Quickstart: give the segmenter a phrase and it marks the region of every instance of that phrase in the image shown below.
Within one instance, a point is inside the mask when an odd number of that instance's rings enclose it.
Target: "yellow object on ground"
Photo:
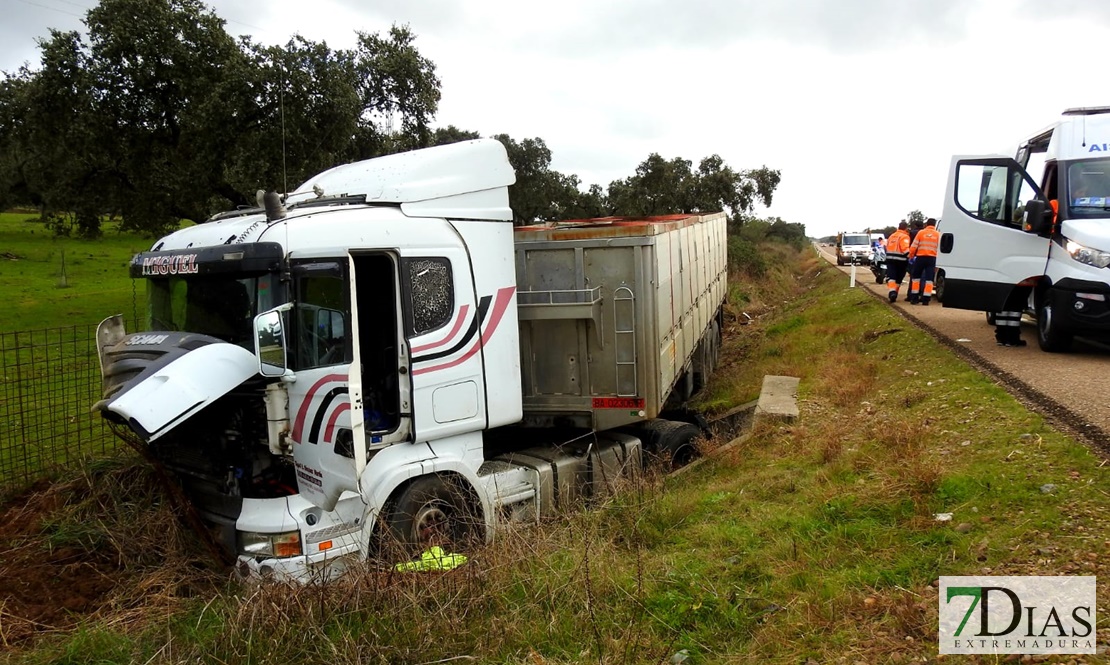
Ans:
[[[395,569],[399,571],[451,570],[467,562],[467,556],[460,554],[449,554],[440,547],[434,546],[422,553],[419,560],[395,564]]]

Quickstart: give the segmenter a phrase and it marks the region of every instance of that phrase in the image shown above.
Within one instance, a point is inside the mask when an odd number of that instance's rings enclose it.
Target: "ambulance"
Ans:
[[[1013,156],[955,156],[951,161],[943,210],[944,225],[938,258],[938,281],[943,283],[942,304],[948,307],[994,312],[1003,310],[1016,288],[1036,320],[1039,347],[1048,352],[1067,352],[1075,336],[1106,336],[1110,331],[1110,191],[1110,107],[1068,108],[1057,121],[1024,140]]]

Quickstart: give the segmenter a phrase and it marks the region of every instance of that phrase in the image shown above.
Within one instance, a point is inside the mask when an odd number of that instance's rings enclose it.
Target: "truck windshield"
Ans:
[[[276,282],[276,277],[268,275],[245,277],[227,276],[199,277],[195,276],[181,277],[152,278],[147,280],[148,304],[147,329],[153,331],[188,331],[212,336],[253,350],[253,316],[276,305],[273,286]]]
[[[1110,208],[1110,159],[1102,159],[1076,162],[1069,165],[1067,172],[1067,182],[1069,217],[1104,217]]]
[[[869,236],[864,234],[855,234],[851,235],[847,235],[843,236],[843,245],[860,245],[869,246],[870,244]]]

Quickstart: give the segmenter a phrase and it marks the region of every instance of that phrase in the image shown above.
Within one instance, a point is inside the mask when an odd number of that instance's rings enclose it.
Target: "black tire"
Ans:
[[[943,298],[945,285],[945,280],[943,271],[938,271],[934,280],[934,291],[933,296],[938,303],[943,302]]]
[[[989,326],[996,326],[996,312],[986,312],[986,320]]]
[[[882,284],[884,280],[884,275],[880,272],[876,272],[875,277],[875,283],[878,284]]]
[[[480,542],[480,536],[484,531],[484,523],[476,498],[463,481],[449,476],[432,475],[419,478],[405,487],[396,498],[387,512],[385,527],[390,538],[409,555],[423,551],[435,544],[453,553],[462,551]]]
[[[1057,353],[1062,353],[1070,350],[1073,342],[1073,335],[1069,332],[1062,330],[1054,318],[1051,305],[1045,301],[1045,297],[1038,306],[1037,317],[1038,344],[1043,351]]]
[[[695,443],[701,432],[698,427],[689,423],[659,419],[644,424],[643,429],[644,435],[643,440],[648,459],[656,460],[670,470],[677,469],[688,464],[701,455]]]

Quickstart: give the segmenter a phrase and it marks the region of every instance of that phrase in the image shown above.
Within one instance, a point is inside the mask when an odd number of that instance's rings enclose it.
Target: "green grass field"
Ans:
[[[152,240],[137,235],[119,233],[116,223],[106,223],[103,238],[90,240],[56,236],[42,225],[35,213],[0,212],[0,299],[7,304],[8,313],[0,321],[0,333],[75,325],[94,324],[112,314],[122,313],[133,319],[133,285],[128,273],[128,265],[133,254],[150,248]]]

